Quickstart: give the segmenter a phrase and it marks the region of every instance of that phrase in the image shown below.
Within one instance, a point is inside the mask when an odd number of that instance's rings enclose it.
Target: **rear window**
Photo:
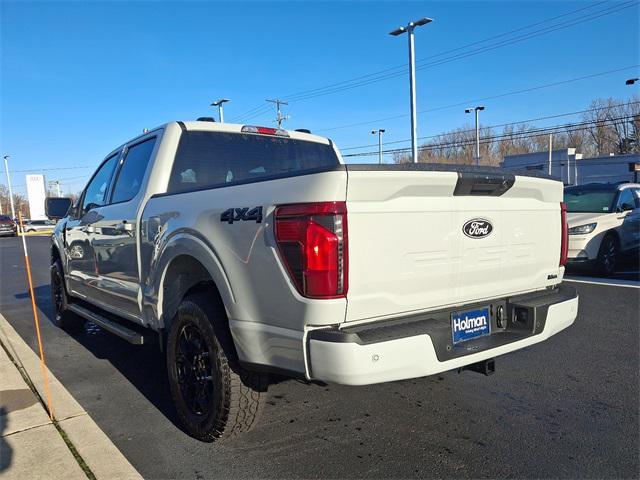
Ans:
[[[172,193],[279,178],[329,169],[340,164],[331,145],[279,137],[235,133],[191,131],[182,134],[169,181],[168,192]]]
[[[564,201],[567,206],[567,211],[571,213],[607,213],[613,211],[613,201],[616,194],[616,190],[591,189],[566,189],[564,195]]]

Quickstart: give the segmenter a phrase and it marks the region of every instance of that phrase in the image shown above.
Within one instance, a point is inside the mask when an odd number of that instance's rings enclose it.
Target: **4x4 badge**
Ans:
[[[223,222],[228,222],[230,225],[236,221],[254,221],[261,224],[263,216],[262,211],[262,206],[258,206],[251,209],[246,207],[242,208],[230,208],[222,212],[220,219]]]

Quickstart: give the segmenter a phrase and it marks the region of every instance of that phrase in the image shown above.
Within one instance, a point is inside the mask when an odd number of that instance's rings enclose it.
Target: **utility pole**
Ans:
[[[385,133],[386,129],[379,129],[375,130],[372,130],[371,133],[375,135],[376,133],[378,136],[379,158],[379,164],[382,164],[382,134]]]
[[[553,133],[549,133],[549,138],[548,159],[548,174],[552,176],[552,161],[553,141]]]
[[[15,215],[15,211],[12,191],[9,171],[8,164],[8,160],[10,157],[9,155],[5,155],[4,157],[5,171],[6,173],[9,192],[11,211],[12,215],[12,219],[16,218]]]
[[[281,128],[282,122],[289,119],[289,115],[285,116],[281,114],[280,105],[288,105],[288,102],[280,99],[266,99],[267,102],[275,103],[277,108],[277,112],[276,121],[278,125],[278,128]]]
[[[476,161],[476,166],[479,166],[480,158],[480,140],[479,135],[480,137],[479,124],[479,111],[485,110],[485,106],[475,106],[477,107],[469,108],[465,109],[465,113],[475,112],[475,124],[476,146],[476,151],[475,155]]]
[[[222,98],[212,103],[210,106],[218,106],[219,118],[220,123],[224,123],[224,117],[223,104],[230,101],[229,99]]]
[[[410,87],[411,128],[412,156],[413,163],[418,163],[417,130],[416,91],[415,78],[415,65],[414,42],[414,31],[415,27],[425,25],[433,21],[431,18],[426,17],[410,23],[407,26],[399,28],[389,33],[393,36],[398,36],[404,33],[408,33],[409,61]]]

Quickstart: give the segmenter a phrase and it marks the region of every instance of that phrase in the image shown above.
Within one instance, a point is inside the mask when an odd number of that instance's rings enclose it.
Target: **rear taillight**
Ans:
[[[345,202],[320,202],[316,203],[286,205],[277,207],[275,213],[275,235],[281,257],[288,272],[299,293],[307,298],[336,298],[345,297],[348,289],[348,248],[347,211]]]
[[[565,266],[567,262],[568,252],[568,227],[567,223],[566,212],[567,208],[565,203],[561,202],[560,204],[561,214],[561,248],[559,266]]]

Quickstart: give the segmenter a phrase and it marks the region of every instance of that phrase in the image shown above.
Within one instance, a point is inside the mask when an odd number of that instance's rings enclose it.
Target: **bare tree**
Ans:
[[[30,213],[29,208],[29,204],[27,200],[22,194],[13,193],[13,200],[16,216],[20,211],[25,218],[29,218]],[[0,184],[0,205],[1,205],[3,214],[11,214],[11,204],[9,198],[9,192],[7,186]]]
[[[582,119],[587,125],[576,127],[568,124],[565,129],[554,127],[552,148],[573,148],[587,157],[612,153],[640,152],[640,98],[635,95],[625,102],[611,98],[592,100],[588,111],[583,114]],[[549,136],[544,130],[522,122],[521,124],[504,126],[500,135],[495,135],[490,127],[481,127],[481,165],[499,165],[505,156],[510,155],[546,151],[549,147]],[[419,162],[469,164],[475,164],[475,129],[468,125],[452,130],[436,136],[419,148]],[[395,163],[411,162],[410,153],[394,153]]]

